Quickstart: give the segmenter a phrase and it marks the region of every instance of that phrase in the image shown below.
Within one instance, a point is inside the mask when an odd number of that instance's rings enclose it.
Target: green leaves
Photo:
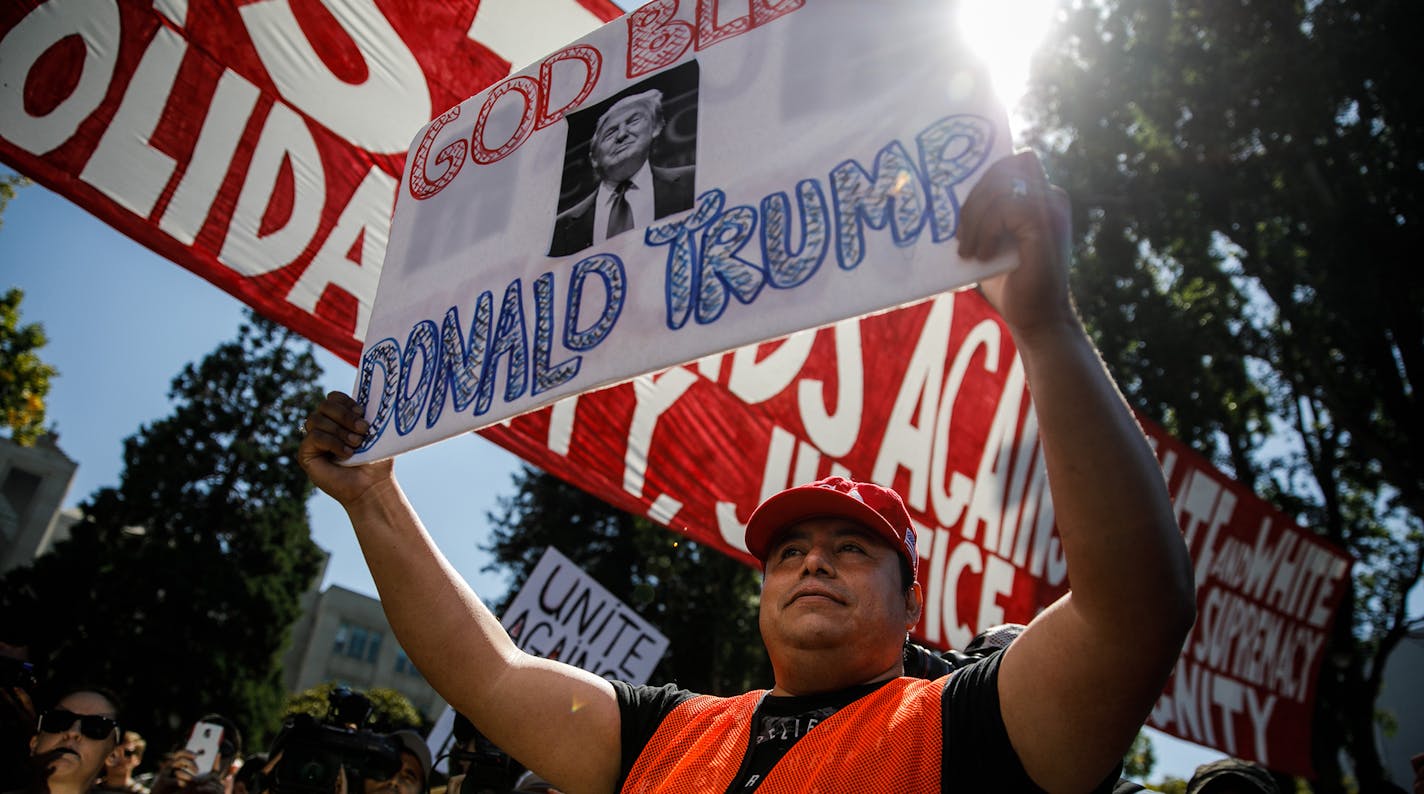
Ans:
[[[20,306],[24,294],[19,288],[11,288],[0,299],[0,426],[8,430],[12,439],[22,446],[31,446],[45,431],[44,424],[46,413],[45,399],[49,392],[50,380],[58,375],[54,367],[44,362],[37,352],[49,342],[39,323],[20,325]]]
[[[1037,147],[1052,153],[1050,171],[1074,198],[1079,244],[1073,284],[1080,308],[1114,373],[1139,408],[1300,522],[1356,556],[1356,579],[1331,654],[1359,660],[1338,677],[1322,677],[1317,758],[1327,779],[1339,769],[1334,750],[1346,745],[1364,783],[1381,773],[1368,726],[1384,661],[1407,627],[1403,598],[1420,576],[1424,514],[1424,405],[1424,273],[1417,265],[1424,180],[1424,83],[1412,76],[1421,23],[1409,4],[1358,0],[1281,3],[1217,0],[1106,0],[1064,8],[1064,24],[1036,77]]]

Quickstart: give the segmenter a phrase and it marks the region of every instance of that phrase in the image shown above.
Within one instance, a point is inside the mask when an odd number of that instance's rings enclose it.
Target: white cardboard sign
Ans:
[[[605,677],[640,685],[647,681],[669,644],[665,636],[556,549],[549,547],[505,612],[501,623],[521,650],[536,656],[559,660]]]
[[[352,462],[377,459],[511,417],[571,395],[754,342],[895,306],[965,285],[1012,265],[960,262],[954,241],[960,204],[988,165],[1011,149],[1007,120],[981,67],[957,36],[953,2],[920,0],[874,3],[858,0],[703,2],[660,0],[617,20],[442,114],[415,137],[398,194],[391,235],[355,390],[373,429]]]

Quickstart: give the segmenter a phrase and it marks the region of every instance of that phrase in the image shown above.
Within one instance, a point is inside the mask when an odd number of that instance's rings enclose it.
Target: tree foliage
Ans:
[[[1312,753],[1322,791],[1342,791],[1339,750],[1348,753],[1363,790],[1386,790],[1373,727],[1385,659],[1411,626],[1405,599],[1424,561],[1424,459],[1415,452],[1424,441],[1424,275],[1418,267],[1424,175],[1424,87],[1415,77],[1413,52],[1424,25],[1412,3],[1387,0],[1321,0],[1269,3],[1246,0],[1104,0],[1063,6],[1059,33],[1039,63],[1031,106],[1039,150],[1050,153],[1054,179],[1072,193],[1080,239],[1073,290],[1105,356],[1138,406],[1298,521],[1356,558],[1354,587],[1345,597],[1321,669]]]
[[[401,729],[420,729],[423,724],[422,716],[406,696],[394,689],[375,687],[360,693],[370,700],[372,712],[364,727],[379,733],[387,733]],[[305,713],[319,720],[327,720],[331,693],[338,688],[337,684],[328,682],[310,688],[287,699],[283,714],[284,718],[300,713]]]
[[[20,306],[24,293],[18,288],[11,288],[0,299],[0,426],[8,430],[12,440],[23,446],[29,446],[45,432],[46,404],[51,379],[58,374],[54,367],[44,362],[37,352],[49,342],[39,323],[20,325]]]
[[[546,547],[553,546],[582,567],[584,571],[670,638],[670,647],[655,670],[650,684],[674,682],[690,690],[722,696],[770,686],[771,675],[757,626],[760,574],[712,549],[682,539],[668,529],[622,511],[539,470],[527,466],[514,476],[515,495],[501,498],[499,512],[490,516],[494,531],[486,548],[495,559],[488,569],[508,571],[516,584],[505,603],[532,571]]]
[[[303,417],[320,398],[319,369],[308,343],[267,320],[251,315],[236,335],[172,381],[173,414],[143,427],[126,441],[119,487],[99,489],[82,507],[85,519],[50,553],[0,579],[0,608],[12,632],[26,637],[42,676],[56,689],[96,683],[119,693],[126,722],[161,749],[178,740],[185,725],[205,712],[219,712],[234,720],[255,747],[276,728],[283,703],[281,653],[299,609],[299,598],[319,570],[320,553],[310,539],[306,511],[310,485],[295,460]]]
[[[3,225],[3,213],[10,200],[14,198],[18,189],[30,185],[31,181],[22,175],[14,174],[8,174],[0,177],[0,225]]]

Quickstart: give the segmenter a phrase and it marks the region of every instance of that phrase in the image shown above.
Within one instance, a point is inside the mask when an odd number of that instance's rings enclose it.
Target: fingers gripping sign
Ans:
[[[1042,165],[1034,151],[1023,151],[992,165],[964,203],[958,233],[961,257],[988,260],[1006,246],[1016,246],[1021,266],[1012,271],[985,280],[979,285],[982,293],[1017,334],[1075,321],[1067,283],[1067,264],[1070,258],[1071,236],[1070,204],[1066,192],[1048,182]]]
[[[361,406],[345,393],[332,391],[303,422],[304,437],[298,452],[299,462],[315,485],[345,505],[360,497],[373,485],[391,477],[392,465],[390,459],[361,466],[345,466],[340,463],[349,458],[360,445],[369,429],[369,424],[364,418]]]

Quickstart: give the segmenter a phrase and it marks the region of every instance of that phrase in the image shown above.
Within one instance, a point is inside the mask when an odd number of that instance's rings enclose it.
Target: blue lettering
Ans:
[[[868,172],[853,160],[845,161],[833,169],[830,176],[837,228],[839,267],[849,270],[859,265],[864,255],[864,242],[861,221],[875,229],[882,229],[890,223],[895,244],[902,247],[913,243],[925,221],[927,213],[924,179],[902,144],[895,140],[881,149],[876,158],[873,172]]]
[[[797,189],[801,220],[801,247],[795,252],[790,251],[790,237],[789,200],[784,191],[769,195],[761,201],[762,228],[761,241],[762,253],[769,283],[775,288],[791,288],[805,282],[819,269],[827,252],[829,219],[823,191],[816,180],[807,179],[798,183]]]
[[[728,290],[743,304],[751,304],[765,283],[765,273],[756,265],[736,255],[751,238],[756,225],[756,211],[748,206],[738,206],[726,211],[703,234],[703,249],[702,264],[697,277],[698,281],[696,315],[699,324],[710,324],[720,317],[728,305]]]
[[[726,194],[714,188],[699,195],[693,211],[685,218],[651,226],[645,232],[645,242],[649,245],[670,245],[666,268],[665,295],[667,310],[666,325],[675,331],[685,325],[692,310],[692,296],[697,289],[700,253],[693,233],[707,226],[720,217]]]
[[[475,416],[487,413],[491,406],[497,369],[501,358],[508,356],[507,375],[504,402],[511,402],[521,397],[527,388],[528,372],[528,337],[522,302],[522,282],[516,278],[506,289],[489,355],[486,361],[474,410]]]
[[[397,432],[402,436],[414,431],[423,410],[427,429],[437,426],[448,401],[457,414],[470,410],[476,417],[490,412],[502,364],[506,372],[502,398],[506,403],[521,399],[533,381],[532,395],[552,390],[577,377],[583,357],[575,354],[557,363],[551,363],[557,339],[570,353],[593,350],[611,334],[627,300],[628,286],[624,263],[612,254],[597,254],[578,262],[570,273],[561,334],[556,317],[556,275],[545,273],[534,281],[534,329],[532,347],[523,299],[523,282],[517,278],[506,287],[496,321],[491,291],[482,291],[476,299],[467,335],[462,332],[459,306],[449,307],[439,327],[433,320],[420,320],[412,326],[404,347],[388,337],[363,353],[356,399],[363,404],[371,400],[378,375],[381,379],[378,405],[370,420],[372,428],[358,452],[371,449],[394,419]]]
[[[916,136],[920,163],[927,180],[930,199],[933,240],[937,243],[951,239],[957,231],[959,205],[952,188],[962,182],[981,167],[989,156],[994,139],[994,127],[986,118],[969,115],[954,115],[937,121]]]
[[[380,396],[376,410],[369,420],[370,428],[364,441],[356,451],[363,452],[370,449],[380,438],[389,422],[394,410],[396,384],[400,371],[400,346],[393,338],[385,338],[371,346],[363,355],[360,366],[360,377],[354,400],[361,405],[369,405],[376,369],[380,370],[382,379]]]
[[[468,340],[462,335],[458,307],[451,307],[447,312],[442,323],[440,352],[433,377],[426,426],[433,428],[441,416],[446,400],[446,389],[450,391],[453,408],[456,412],[463,412],[475,399],[483,372],[483,363],[490,336],[493,314],[492,293],[487,290],[479,295],[470,325]]]
[[[553,338],[554,317],[553,304],[554,278],[552,273],[544,273],[535,282],[536,327],[534,351],[534,373],[532,394],[537,395],[563,384],[573,378],[580,368],[581,357],[575,356],[550,367],[550,354]]]
[[[565,347],[571,350],[584,351],[592,350],[605,339],[614,327],[624,305],[627,293],[627,281],[625,269],[621,260],[612,254],[600,254],[583,259],[575,265],[571,277],[566,310],[563,339]],[[603,310],[595,322],[586,330],[579,330],[579,322],[584,299],[585,284],[590,275],[596,275],[602,280],[604,287]]]
[[[397,394],[395,417],[397,434],[405,436],[415,428],[429,394],[435,363],[439,356],[438,331],[434,323],[428,320],[423,320],[415,325],[409,334],[401,361],[400,382]],[[418,371],[419,375],[413,393],[410,386],[411,376]],[[420,360],[417,370],[416,359],[418,355]]]
[[[877,230],[889,228],[896,247],[913,245],[928,221],[934,243],[942,243],[956,236],[959,208],[954,189],[986,164],[996,133],[990,120],[973,115],[954,115],[936,121],[916,136],[917,159],[897,140],[878,150],[871,171],[848,159],[835,166],[828,175],[831,197],[829,210],[822,182],[807,178],[796,184],[800,247],[792,249],[793,212],[788,194],[779,191],[762,198],[759,207],[739,206],[724,210],[726,195],[717,188],[700,194],[692,211],[683,218],[648,227],[644,238],[648,246],[668,246],[664,285],[667,328],[678,331],[692,317],[701,325],[719,320],[733,296],[746,305],[752,303],[766,284],[784,290],[804,284],[818,271],[829,253],[832,223],[835,230],[838,265],[847,271],[856,268],[865,258],[864,226]],[[760,265],[739,255],[755,231],[760,219]]]

